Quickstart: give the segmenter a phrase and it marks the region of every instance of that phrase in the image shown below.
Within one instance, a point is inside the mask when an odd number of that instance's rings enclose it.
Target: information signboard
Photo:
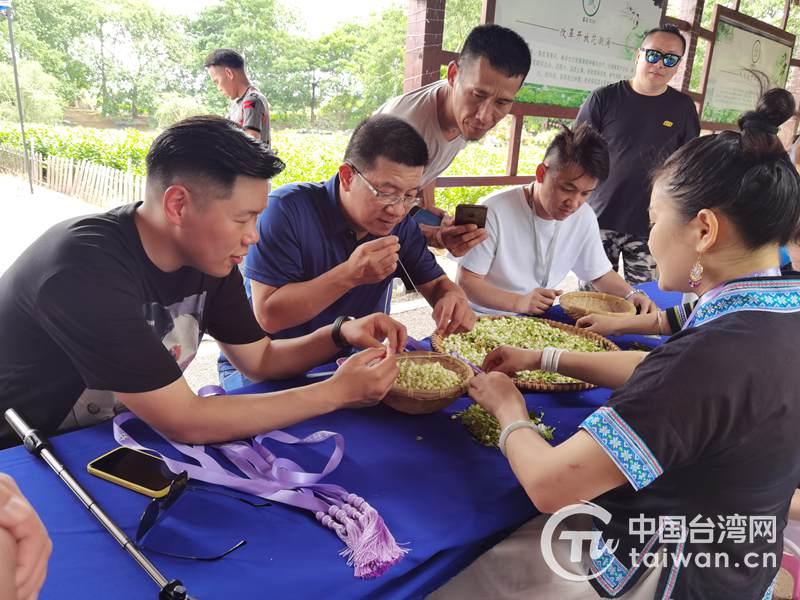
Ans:
[[[532,2],[524,0],[495,0],[494,22],[517,31],[529,44],[532,54],[532,67],[517,98],[518,102],[553,105],[565,107],[578,107],[593,89],[614,82],[632,77],[634,70],[634,55],[646,31],[660,25],[667,1],[657,0],[561,0],[557,2]]]
[[[779,36],[769,25],[748,19],[744,21],[736,13],[718,10],[715,25],[716,34],[707,72],[707,80],[702,115],[702,121],[727,124],[735,123],[741,113],[754,108],[763,87],[785,87],[794,43],[794,36],[781,31]]]

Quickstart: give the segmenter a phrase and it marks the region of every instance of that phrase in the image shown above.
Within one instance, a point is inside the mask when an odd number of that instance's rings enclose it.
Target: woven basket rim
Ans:
[[[487,315],[479,317],[479,320],[494,320],[504,318],[518,318],[535,319],[552,327],[591,339],[599,343],[608,351],[620,351],[619,347],[611,341],[597,333],[578,328],[572,325],[538,317],[526,316]],[[523,381],[517,378],[511,379],[520,390],[546,392],[581,391],[596,388],[596,385],[584,382],[562,383],[536,382]],[[431,338],[431,344],[433,349],[444,354],[443,338],[435,333]]]
[[[565,313],[576,320],[581,317],[590,314],[597,314],[609,316],[636,315],[636,308],[634,304],[623,298],[602,292],[590,291],[575,291],[563,294],[559,299],[559,303]],[[574,301],[581,299],[588,299],[606,306],[608,308],[589,308],[579,305]],[[611,307],[618,307],[625,310],[612,310]]]
[[[447,353],[432,351],[413,351],[397,354],[397,361],[421,359],[425,361],[433,360],[437,362],[443,362],[453,366],[450,370],[458,374],[462,381],[458,385],[436,390],[424,390],[395,385],[390,388],[390,393],[410,399],[419,400],[435,400],[447,398],[456,398],[464,394],[468,388],[470,379],[474,376],[474,371],[465,362]]]

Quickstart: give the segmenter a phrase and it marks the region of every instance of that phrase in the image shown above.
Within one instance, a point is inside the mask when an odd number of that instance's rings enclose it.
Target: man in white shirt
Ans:
[[[430,160],[423,173],[421,184],[423,189],[424,208],[444,218],[443,227],[420,226],[429,244],[438,248],[446,247],[454,256],[461,256],[485,239],[484,233],[473,226],[453,227],[451,218],[434,206],[434,190],[436,178],[449,166],[468,141],[479,140],[510,112],[514,99],[530,69],[531,57],[526,41],[513,31],[497,25],[488,24],[475,27],[466,39],[458,58],[448,65],[446,78],[388,101],[376,111],[404,119],[415,127],[427,144]]]
[[[595,214],[586,202],[598,184],[608,176],[609,158],[606,144],[600,135],[588,125],[580,125],[574,131],[566,128],[556,136],[546,151],[543,162],[537,167],[535,181],[530,185],[515,187],[491,194],[478,202],[489,207],[486,225],[488,239],[461,259],[458,274],[458,282],[465,291],[473,308],[478,312],[498,314],[543,314],[562,291],[552,288],[572,270],[583,280],[590,281],[597,290],[629,299],[642,314],[657,309],[645,294],[632,288],[612,267],[604,251]]]

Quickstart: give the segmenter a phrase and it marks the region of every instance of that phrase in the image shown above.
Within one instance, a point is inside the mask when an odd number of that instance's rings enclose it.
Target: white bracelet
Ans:
[[[560,356],[564,353],[564,349],[561,349],[553,347],[545,347],[542,351],[540,370],[547,372],[557,373],[558,365],[560,360]]]
[[[624,298],[625,300],[629,300],[633,295],[637,294],[641,294],[647,297],[647,294],[643,291],[639,289],[632,289]]]
[[[519,420],[511,423],[503,429],[500,435],[498,444],[499,448],[504,456],[507,456],[506,451],[506,447],[507,439],[510,434],[518,429],[525,428],[535,429],[538,433],[539,429],[538,427],[532,420]]]
[[[547,372],[549,372],[550,364],[552,357],[553,352],[554,354],[555,348],[553,347],[546,347],[542,349],[542,353],[540,363],[540,370]]]

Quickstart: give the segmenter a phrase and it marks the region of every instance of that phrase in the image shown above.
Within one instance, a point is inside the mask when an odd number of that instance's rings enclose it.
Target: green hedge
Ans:
[[[39,125],[28,125],[26,129],[29,145],[37,152],[45,156],[53,155],[88,161],[125,171],[132,171],[139,174],[145,174],[144,158],[154,135],[133,129],[115,130]],[[21,136],[17,124],[0,124],[0,144],[21,146]]]

